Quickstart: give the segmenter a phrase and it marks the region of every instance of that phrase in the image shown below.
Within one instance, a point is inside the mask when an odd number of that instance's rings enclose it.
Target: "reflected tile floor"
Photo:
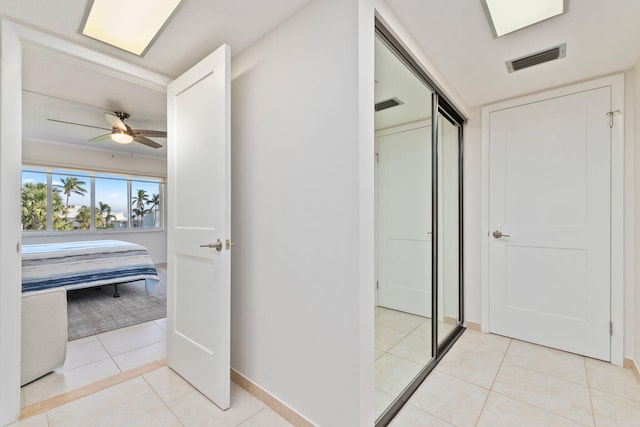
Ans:
[[[390,425],[394,427],[452,426],[504,427],[517,426],[587,426],[608,427],[640,425],[640,383],[630,369],[623,369],[604,362],[504,337],[467,330],[420,387]]]
[[[21,388],[21,408],[85,386],[146,364],[166,357],[166,318],[135,325],[68,342],[65,365],[37,380],[26,385]]]
[[[400,393],[415,377],[431,358],[431,319],[424,317],[381,307],[376,307],[375,312],[375,412],[377,419]],[[440,337],[445,337],[454,325],[441,323],[438,325]]]

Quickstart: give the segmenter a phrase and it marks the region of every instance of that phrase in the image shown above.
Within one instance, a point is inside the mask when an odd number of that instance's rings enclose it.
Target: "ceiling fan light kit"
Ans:
[[[116,142],[120,144],[128,144],[132,142],[133,142],[133,137],[130,135],[120,130],[115,130],[111,135],[111,139]]]
[[[125,112],[117,111],[112,113],[108,112],[103,115],[112,127],[111,132],[91,139],[89,141],[98,142],[110,140],[120,144],[128,144],[134,141],[152,148],[160,148],[162,145],[146,137],[163,138],[167,137],[167,131],[154,130],[132,129],[126,122],[130,115]],[[108,130],[108,128],[103,128],[96,126],[54,119],[49,118],[48,120],[61,123]]]

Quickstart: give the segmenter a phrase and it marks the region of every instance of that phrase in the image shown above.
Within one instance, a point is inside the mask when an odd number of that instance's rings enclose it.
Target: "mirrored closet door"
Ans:
[[[461,292],[461,151],[462,123],[435,88],[383,27],[377,25],[375,45],[375,104],[376,196],[375,213],[376,221],[375,398],[377,425],[386,425],[462,331]]]

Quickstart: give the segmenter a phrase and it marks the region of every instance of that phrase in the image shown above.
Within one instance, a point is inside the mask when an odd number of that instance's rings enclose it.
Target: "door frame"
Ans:
[[[624,355],[624,298],[625,280],[624,267],[626,257],[633,256],[624,246],[625,210],[624,197],[625,193],[624,130],[624,74],[617,74],[581,83],[571,85],[489,105],[482,107],[481,181],[481,330],[488,333],[490,329],[489,318],[490,305],[489,300],[489,241],[490,225],[489,198],[490,194],[489,185],[490,168],[489,153],[489,115],[493,112],[526,104],[552,99],[607,86],[611,86],[611,111],[620,110],[621,114],[616,114],[611,131],[611,273],[611,320],[613,324],[611,339],[611,363],[623,367]],[[633,277],[627,276],[626,280],[633,282]]]
[[[0,50],[2,54],[0,65],[0,179],[0,260],[0,426],[14,422],[20,413],[21,290],[16,284],[21,283],[21,260],[19,248],[21,241],[19,206],[20,194],[20,179],[22,160],[22,44],[33,45],[82,60],[91,68],[115,77],[164,93],[171,79],[165,76],[71,42],[48,35],[5,19],[0,19]]]

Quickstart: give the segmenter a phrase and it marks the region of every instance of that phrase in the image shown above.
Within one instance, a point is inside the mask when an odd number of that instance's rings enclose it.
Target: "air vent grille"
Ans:
[[[390,108],[398,106],[403,104],[403,102],[398,99],[396,97],[381,101],[375,104],[375,110],[376,112],[384,110]]]
[[[509,73],[554,60],[566,57],[566,43],[565,43],[543,51],[542,51],[523,57],[505,62]]]

